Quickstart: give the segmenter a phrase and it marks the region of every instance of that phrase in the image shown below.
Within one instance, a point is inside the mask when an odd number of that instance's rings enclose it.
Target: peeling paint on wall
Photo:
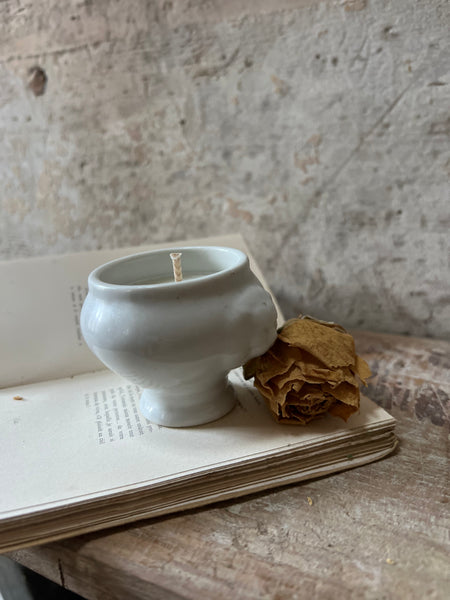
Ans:
[[[40,96],[44,94],[46,89],[47,81],[47,76],[44,70],[38,66],[33,66],[35,67],[30,68],[28,74],[28,79],[27,84],[29,89],[33,92],[35,96]]]

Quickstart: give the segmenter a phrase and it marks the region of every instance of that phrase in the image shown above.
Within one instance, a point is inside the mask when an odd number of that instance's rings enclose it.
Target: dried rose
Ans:
[[[244,376],[247,380],[254,376],[254,385],[261,393],[278,422],[304,425],[315,418],[328,412],[345,420],[359,410],[360,400],[359,383],[366,385],[366,380],[371,374],[369,367],[363,359],[356,355],[353,337],[337,324],[321,321],[305,315],[288,321],[279,331],[275,343],[265,354],[251,360],[244,365]]]

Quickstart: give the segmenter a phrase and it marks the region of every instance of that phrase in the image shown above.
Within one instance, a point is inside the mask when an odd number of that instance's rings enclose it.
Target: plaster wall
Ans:
[[[351,327],[450,338],[449,209],[450,139],[449,2],[443,1],[413,2],[409,0],[262,0],[258,2],[208,0],[28,1],[0,1],[0,258],[5,258],[165,241],[240,231],[256,256],[288,317],[303,311]]]

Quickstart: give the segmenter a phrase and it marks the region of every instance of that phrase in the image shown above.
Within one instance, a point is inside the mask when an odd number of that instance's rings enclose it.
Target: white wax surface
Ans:
[[[163,277],[159,276],[149,277],[133,282],[129,285],[150,285],[166,283],[170,283],[175,281],[172,273],[170,276]],[[213,274],[209,270],[204,272],[195,272],[183,273],[183,280],[190,280]]]

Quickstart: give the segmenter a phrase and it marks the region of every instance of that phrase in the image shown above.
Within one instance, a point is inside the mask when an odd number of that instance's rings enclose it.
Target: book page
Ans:
[[[0,499],[0,519],[34,512],[42,508],[65,506],[162,482],[169,482],[186,475],[212,472],[222,465],[237,465],[259,456],[265,457],[289,451],[301,446],[319,446],[327,440],[343,440],[347,445],[352,434],[394,424],[394,420],[382,409],[366,398],[362,398],[361,413],[352,417],[348,423],[329,415],[305,427],[278,425],[272,418],[261,397],[251,384],[243,380],[241,369],[237,369],[229,375],[239,401],[230,414],[214,422],[196,427],[174,429],[157,426],[146,420],[139,411],[139,388],[109,371],[101,371],[65,379],[18,386],[0,391],[0,480],[3,484]]]
[[[119,257],[156,248],[202,245],[221,245],[235,247],[249,254],[248,249],[240,235],[232,235],[181,242],[108,250],[0,262],[0,388],[73,375],[103,369],[103,365],[91,352],[83,340],[79,322],[81,307],[87,292],[87,281],[89,273],[99,265]],[[268,288],[253,258],[249,256],[253,271]]]

